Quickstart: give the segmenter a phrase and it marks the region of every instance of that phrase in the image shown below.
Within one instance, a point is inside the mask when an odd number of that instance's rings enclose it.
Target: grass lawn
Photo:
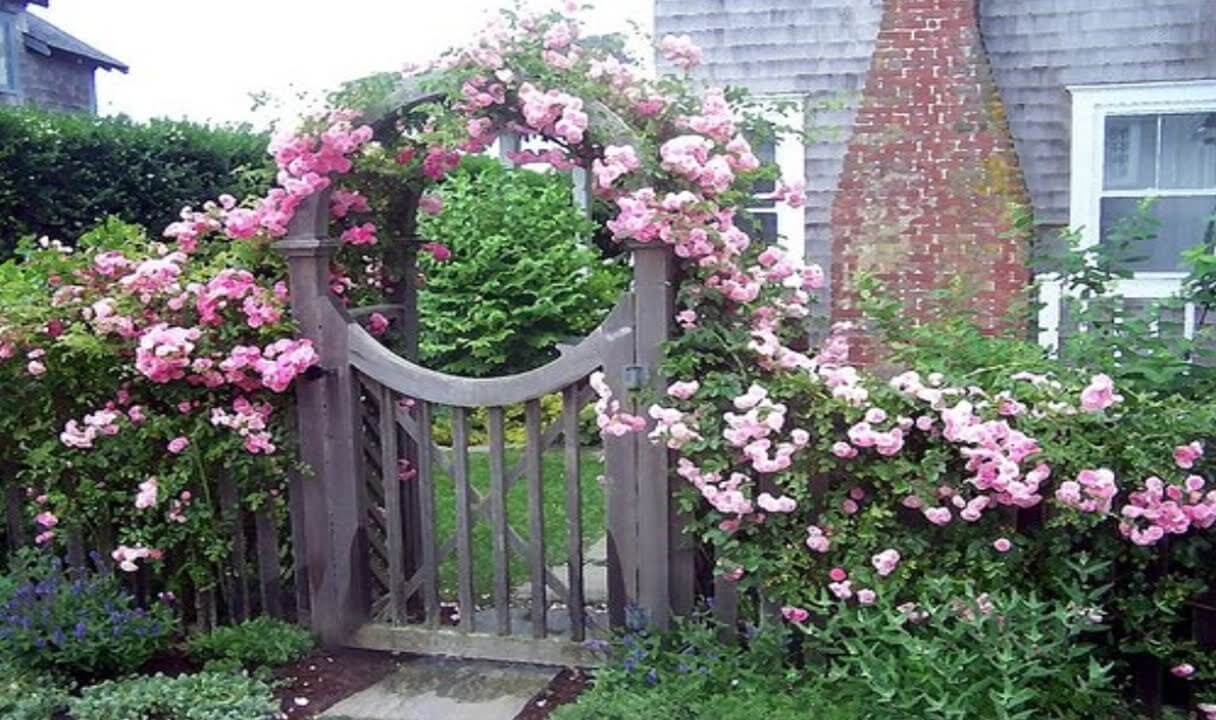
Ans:
[[[545,550],[548,564],[552,565],[565,561],[567,525],[566,520],[564,459],[560,447],[543,455],[543,510],[545,525]],[[601,453],[595,448],[584,448],[580,456],[584,549],[604,535],[604,494],[598,478],[602,473]],[[474,594],[479,599],[492,598],[493,569],[490,518],[489,512],[473,526]],[[444,470],[435,467],[437,542],[441,545],[455,535],[455,500],[454,483]],[[508,490],[507,505],[508,522],[526,542],[529,538],[527,488],[522,475]],[[470,477],[472,485],[485,496],[488,492],[490,479],[488,451],[470,450]],[[444,599],[455,599],[457,584],[457,564],[455,551],[440,567],[441,593]],[[527,559],[509,547],[511,587],[516,587],[529,580]],[[521,448],[507,448],[506,465],[508,474],[521,457]],[[563,572],[558,575],[565,581]]]

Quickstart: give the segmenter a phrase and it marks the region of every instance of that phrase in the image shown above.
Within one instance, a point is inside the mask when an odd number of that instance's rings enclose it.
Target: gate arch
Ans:
[[[637,605],[659,626],[693,606],[694,551],[675,510],[667,450],[637,435],[604,439],[608,599],[606,609],[585,607],[577,413],[591,399],[586,380],[600,369],[626,412],[641,414],[626,385],[626,376],[662,393],[662,343],[672,334],[674,262],[669,248],[660,244],[632,246],[633,281],[600,327],[548,364],[520,374],[486,379],[462,378],[424,368],[415,362],[419,332],[413,250],[401,257],[406,282],[388,306],[347,310],[329,292],[328,267],[339,243],[330,237],[329,190],[311,196],[297,211],[286,237],[274,245],[289,262],[293,314],[321,357],[320,370],[298,385],[297,409],[301,459],[312,471],[292,480],[292,519],[299,591],[308,622],[327,644],[555,664],[591,664],[596,660],[583,644],[587,630],[623,625],[627,606]],[[563,450],[567,544],[565,579],[549,571],[545,561],[542,452],[560,439]],[[472,527],[482,519],[490,523],[493,549],[493,615],[478,606],[473,580]],[[469,483],[468,414],[482,407],[488,415],[490,486],[484,495]],[[356,318],[375,309],[400,314],[405,353],[396,354],[362,329]],[[503,426],[506,406],[524,405],[527,442],[519,468],[507,469]],[[439,565],[450,552],[457,557],[459,623],[446,628],[439,600]],[[513,552],[527,557],[530,595],[526,628],[512,615],[509,558]],[[399,94],[373,127],[378,134],[391,131],[414,107],[440,98],[412,87]],[[435,490],[445,468],[456,498],[456,532],[452,538],[437,537]],[[512,529],[506,514],[506,494],[517,477],[528,489],[528,539]],[[433,442],[432,425],[440,407],[452,416],[452,449],[447,453]],[[552,428],[541,428],[540,398],[560,392],[563,412]],[[413,239],[417,197],[405,198],[400,239]],[[553,595],[565,605],[566,631],[555,634],[547,621]],[[402,459],[417,470],[417,479],[404,484],[397,476]]]

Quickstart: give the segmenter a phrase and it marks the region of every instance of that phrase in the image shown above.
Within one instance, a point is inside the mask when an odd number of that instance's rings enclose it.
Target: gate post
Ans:
[[[301,501],[292,505],[304,515],[292,518],[296,562],[304,564],[308,585],[311,627],[326,645],[339,644],[368,618],[370,605],[368,579],[367,516],[359,466],[357,399],[348,350],[348,320],[329,294],[330,260],[339,243],[328,237],[329,191],[313,194],[299,206],[286,237],[272,246],[288,260],[292,309],[302,337],[309,339],[320,357],[320,367],[297,380],[297,424],[301,457],[312,473],[295,473],[290,492]]]
[[[638,601],[656,627],[668,628],[673,613],[680,616],[693,610],[695,583],[695,550],[690,538],[683,531],[685,520],[678,511],[674,497],[681,483],[670,471],[670,452],[664,445],[651,443],[646,437],[637,437],[637,463],[636,467],[638,536]],[[664,344],[672,335],[675,301],[675,262],[671,249],[664,244],[634,245],[633,252],[634,267],[636,362],[642,370],[645,385],[658,396],[664,395],[667,383],[661,369]]]

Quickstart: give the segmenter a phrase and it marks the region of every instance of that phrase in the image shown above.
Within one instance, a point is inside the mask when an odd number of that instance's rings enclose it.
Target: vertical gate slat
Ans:
[[[460,610],[460,629],[466,632],[475,631],[472,546],[471,495],[469,484],[469,454],[467,409],[460,407],[452,407],[452,432],[453,450],[452,465],[455,486],[458,595]]]
[[[546,565],[545,555],[543,501],[541,408],[539,400],[534,399],[525,403],[525,422],[527,438],[525,468],[529,513],[529,560],[532,600],[531,615],[532,633],[535,638],[545,638],[547,633]]]
[[[255,513],[256,549],[259,579],[259,593],[262,612],[270,617],[283,618],[281,576],[281,568],[279,556],[279,547],[273,512],[273,505],[268,502]]]
[[[385,541],[388,558],[389,580],[389,613],[393,622],[400,623],[405,621],[407,613],[405,591],[405,556],[401,491],[401,482],[398,476],[398,442],[394,392],[387,387],[381,386],[378,400],[379,404],[380,465],[386,518],[386,536]]]
[[[510,604],[511,591],[510,584],[508,522],[506,506],[506,487],[504,410],[500,407],[491,407],[488,411],[490,485],[490,501],[494,571],[494,600],[496,611],[497,632],[501,635],[509,635],[511,631]]]
[[[417,477],[420,493],[419,502],[420,508],[421,546],[423,581],[422,585],[427,624],[432,627],[439,625],[439,586],[434,519],[435,515],[435,491],[433,471],[432,422],[432,408],[430,402],[418,401],[418,460]]]
[[[584,600],[582,524],[579,430],[579,385],[571,385],[563,390],[563,410],[562,423],[564,442],[565,497],[567,531],[567,551],[569,594],[569,606],[572,640],[582,642],[585,638],[585,613]]]

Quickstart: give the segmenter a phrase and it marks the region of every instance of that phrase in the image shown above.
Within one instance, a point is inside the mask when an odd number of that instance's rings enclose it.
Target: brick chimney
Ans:
[[[910,319],[926,318],[928,295],[959,277],[974,294],[972,306],[986,328],[1000,327],[1010,308],[1020,301],[1029,277],[1025,241],[1011,236],[1011,204],[1029,202],[1010,132],[979,29],[976,0],[884,0],[884,14],[832,210],[834,320],[860,320],[855,279],[857,272],[871,272],[902,302]],[[873,340],[855,337],[854,361],[872,362],[877,354]]]

